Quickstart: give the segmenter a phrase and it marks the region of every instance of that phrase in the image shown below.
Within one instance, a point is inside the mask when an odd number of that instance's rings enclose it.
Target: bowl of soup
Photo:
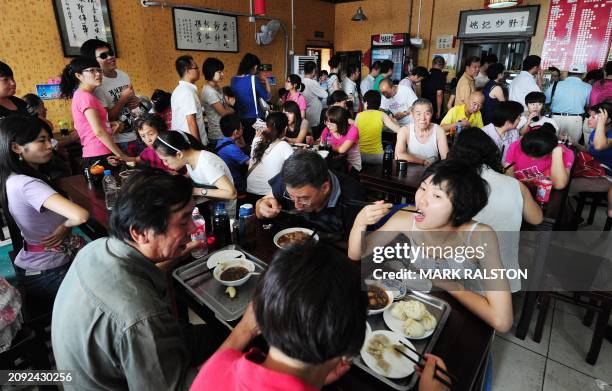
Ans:
[[[240,286],[247,282],[255,270],[255,264],[250,260],[242,258],[237,258],[235,259],[220,260],[217,264],[213,271],[213,277],[220,283],[225,286]]]

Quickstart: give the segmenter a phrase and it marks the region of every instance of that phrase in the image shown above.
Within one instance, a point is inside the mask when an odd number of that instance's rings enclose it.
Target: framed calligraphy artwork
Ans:
[[[173,10],[173,20],[176,50],[216,51],[225,52],[239,52],[238,45],[237,18],[236,16],[198,11],[175,7]]]
[[[107,0],[53,0],[53,4],[57,23],[60,34],[64,56],[69,57],[80,55],[80,46],[87,40],[96,38],[109,43],[114,50],[117,57],[117,49],[115,45],[109,7]]]
[[[539,11],[539,5],[534,6],[516,7],[508,9],[490,10],[492,9],[479,10],[461,11],[459,21],[457,38],[462,39],[496,37],[502,37],[533,36],[535,33]]]

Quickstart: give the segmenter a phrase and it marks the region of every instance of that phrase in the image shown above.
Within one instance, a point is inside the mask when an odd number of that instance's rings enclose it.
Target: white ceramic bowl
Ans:
[[[377,287],[383,289],[386,294],[388,298],[388,302],[387,302],[386,306],[376,310],[368,308],[368,315],[374,315],[382,313],[393,304],[393,293],[387,289],[381,284],[367,284],[368,286],[373,285],[377,286]]]
[[[225,286],[240,286],[247,282],[251,276],[251,273],[255,271],[255,264],[251,261],[247,259],[239,258],[234,259],[230,259],[224,260],[219,261],[213,271],[213,277],[220,283]],[[220,279],[220,275],[226,270],[231,267],[242,267],[246,268],[250,272],[245,276],[238,280],[229,281],[225,281]]]
[[[294,232],[303,232],[308,236],[312,235],[313,231],[309,229],[296,227],[297,228],[290,228],[279,231],[274,237],[273,239],[274,243],[277,247],[281,248],[283,247],[278,244],[278,241],[283,235]],[[314,237],[314,241],[317,242],[319,241],[319,237],[317,233]]]

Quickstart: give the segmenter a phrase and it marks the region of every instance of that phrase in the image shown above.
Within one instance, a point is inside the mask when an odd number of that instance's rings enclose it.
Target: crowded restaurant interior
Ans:
[[[164,0],[0,0],[0,244],[0,388],[27,390],[534,390],[612,390],[612,4],[607,0]]]

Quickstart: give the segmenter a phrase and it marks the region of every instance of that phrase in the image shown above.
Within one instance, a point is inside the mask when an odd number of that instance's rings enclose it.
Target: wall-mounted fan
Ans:
[[[280,28],[281,26],[279,20],[272,20],[265,24],[260,27],[261,32],[256,33],[256,43],[259,45],[268,45],[273,41],[274,37]]]

